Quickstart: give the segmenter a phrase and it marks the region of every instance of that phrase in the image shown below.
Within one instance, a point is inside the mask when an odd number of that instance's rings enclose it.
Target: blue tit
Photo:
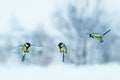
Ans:
[[[23,57],[22,58],[23,63],[24,62],[26,54],[29,53],[31,45],[29,42],[27,44],[26,42],[23,46],[22,44],[22,50],[24,53]]]
[[[103,39],[106,34],[112,30],[109,30],[107,31],[103,34],[101,35],[96,33],[90,34],[89,33],[89,37],[90,37],[96,40],[100,41],[101,44],[104,40]]]
[[[30,50],[31,44],[29,43],[24,43],[26,44],[22,45],[22,50],[24,53],[28,53]]]
[[[42,47],[42,45],[34,45],[28,42],[24,43],[26,44],[20,45],[17,47],[15,48],[21,47],[23,49],[21,49],[24,54],[22,58],[22,62],[24,62],[26,54],[30,52],[32,46],[37,47]]]
[[[90,37],[101,42],[103,42],[103,36],[102,36],[98,34],[89,34],[89,38]]]
[[[60,52],[63,53],[63,60],[62,60],[64,63],[64,54],[67,54],[67,48],[65,44],[61,42],[58,44],[58,45]]]
[[[61,42],[58,44],[58,48],[59,47],[61,53],[66,53],[67,55],[67,49],[65,44]]]

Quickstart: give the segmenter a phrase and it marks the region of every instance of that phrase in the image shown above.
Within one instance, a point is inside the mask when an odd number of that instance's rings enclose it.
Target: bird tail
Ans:
[[[62,61],[64,62],[65,54],[63,52],[63,57]]]
[[[26,54],[24,54],[22,58],[22,62],[26,61],[25,60],[25,58]]]
[[[102,35],[104,36],[109,32],[112,30],[109,30],[107,31]]]

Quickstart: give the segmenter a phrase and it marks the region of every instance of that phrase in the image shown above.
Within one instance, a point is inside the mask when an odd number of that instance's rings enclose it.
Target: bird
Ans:
[[[41,47],[41,45],[34,45],[29,42],[27,42],[22,45],[17,46],[20,47],[21,47],[22,52],[24,53],[21,60],[23,63],[25,60],[26,54],[30,52],[31,48],[31,46]]]
[[[22,46],[22,50],[24,53],[23,57],[22,58],[23,63],[24,62],[26,54],[30,52],[31,44],[28,42],[23,45]]]
[[[112,30],[109,30],[107,31],[101,35],[97,33],[89,33],[91,34],[87,33],[89,36],[90,37],[96,40],[100,41],[101,44],[104,40],[103,39],[106,34]]]
[[[63,58],[62,60],[64,63],[65,54],[67,54],[67,49],[66,45],[62,42],[59,42],[58,45],[60,52],[61,53],[63,54]]]

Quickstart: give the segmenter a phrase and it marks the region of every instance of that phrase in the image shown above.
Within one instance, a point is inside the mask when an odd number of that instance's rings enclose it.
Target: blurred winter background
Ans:
[[[120,80],[120,64],[119,66],[120,60],[120,54],[119,50],[120,46],[120,18],[119,20],[120,14],[120,1],[118,0],[61,0],[0,0],[0,76],[0,80],[36,80],[65,80]],[[21,48],[16,48],[16,47],[25,43],[26,42],[30,42],[36,45],[42,45],[42,47],[32,47],[30,53],[26,57],[26,61],[22,64],[21,61],[22,54]],[[88,37],[87,33],[96,32],[101,34],[109,29],[111,29],[111,32],[105,36],[105,40],[102,44]],[[62,62],[62,53],[61,55],[58,48],[58,44],[60,41],[64,42],[68,49],[68,53],[65,58],[65,63]]]

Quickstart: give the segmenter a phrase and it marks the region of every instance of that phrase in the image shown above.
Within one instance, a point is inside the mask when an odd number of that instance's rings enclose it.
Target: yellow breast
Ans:
[[[60,52],[66,53],[67,51],[68,50],[64,47],[62,47],[61,49],[60,47]]]
[[[23,45],[22,47],[22,51],[25,53],[28,53],[30,50],[30,48],[27,48],[27,47]]]
[[[95,35],[92,37],[96,40],[102,40],[102,36],[98,35]]]

